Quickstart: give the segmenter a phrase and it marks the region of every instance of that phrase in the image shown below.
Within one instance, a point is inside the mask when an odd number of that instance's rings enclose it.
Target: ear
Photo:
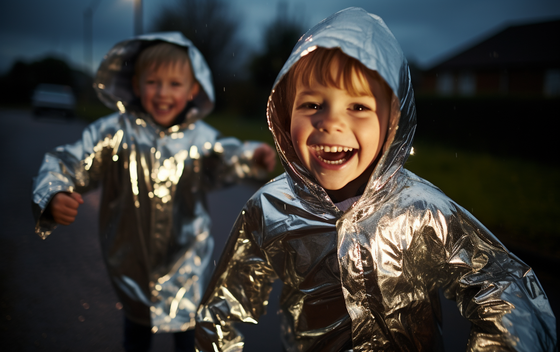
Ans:
[[[200,86],[198,82],[195,82],[190,91],[189,101],[195,100],[194,99],[198,94],[200,90]]]
[[[132,85],[133,91],[136,97],[140,97],[141,96],[140,91],[139,80],[136,74],[132,77]]]

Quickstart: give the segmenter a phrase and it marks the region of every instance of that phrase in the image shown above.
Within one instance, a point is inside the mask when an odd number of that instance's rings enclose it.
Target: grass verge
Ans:
[[[484,153],[465,150],[457,150],[423,142],[425,143],[415,143],[415,154],[411,156],[405,167],[433,183],[474,215],[503,241],[525,247],[529,246],[538,247],[548,254],[556,256],[560,253],[560,227],[555,219],[560,213],[558,198],[560,194],[560,187],[557,181],[560,177],[560,167],[556,165],[549,165],[524,159],[509,157],[500,157]]]

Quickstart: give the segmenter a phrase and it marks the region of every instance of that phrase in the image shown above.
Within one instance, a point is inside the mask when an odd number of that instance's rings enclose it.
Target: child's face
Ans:
[[[141,99],[141,103],[145,110],[152,116],[156,123],[162,126],[167,127],[171,126],[179,113],[183,111],[187,104],[198,93],[199,87],[193,76],[189,63],[165,64],[160,66],[155,70],[153,66],[141,72],[139,76],[135,78],[134,86],[135,92]]]
[[[309,87],[299,83],[296,90],[291,119],[291,137],[296,153],[303,164],[327,191],[336,191],[336,198],[342,200],[355,196],[358,190],[369,178],[372,168],[369,168],[378,155],[384,141],[390,112],[389,97],[387,92],[377,80],[368,79],[373,95],[352,96],[345,90],[324,86],[312,80]],[[359,87],[364,81],[355,72],[352,78],[353,83]],[[331,67],[331,72],[335,78],[338,69],[335,61]]]

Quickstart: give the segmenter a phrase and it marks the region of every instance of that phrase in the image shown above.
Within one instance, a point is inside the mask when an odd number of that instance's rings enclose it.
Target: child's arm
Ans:
[[[462,208],[458,207],[456,215],[446,225],[449,230],[447,248],[448,257],[444,275],[447,279],[444,291],[445,296],[455,300],[462,315],[471,321],[472,325],[467,351],[479,351],[510,350],[515,351],[545,351],[554,350],[557,342],[555,318],[547,298],[533,270],[526,264],[509,251],[479,222]]]
[[[240,351],[243,346],[243,336],[233,326],[233,322],[257,323],[260,316],[265,313],[266,306],[273,282],[277,277],[260,245],[262,232],[257,228],[261,223],[260,208],[246,206],[239,216],[234,226],[220,260],[207,289],[197,313],[196,336],[196,348],[200,351]]]
[[[272,172],[276,164],[276,153],[274,149],[269,145],[265,143],[255,149],[252,160],[254,164],[260,167],[268,172]]]
[[[205,154],[203,159],[204,185],[207,190],[215,189],[248,180],[267,180],[269,172],[273,170],[276,163],[276,153],[274,149],[266,143],[253,141],[246,141],[244,142],[232,137],[221,137],[219,132],[210,126],[203,122],[197,122],[197,129],[200,129],[199,135],[204,136],[204,140],[197,143],[201,145],[211,145],[211,148],[198,148],[198,152]]]
[[[64,209],[71,202],[68,198],[54,199],[65,195],[72,194],[71,198],[80,203],[78,192],[82,194],[96,187],[102,175],[103,160],[111,160],[111,156],[116,151],[121,135],[114,130],[117,125],[118,115],[116,114],[109,117],[98,120],[85,128],[82,134],[82,138],[72,144],[60,146],[45,154],[37,176],[34,178],[32,196],[32,208],[35,221],[35,232],[44,239],[56,228],[57,224],[63,224],[73,221],[73,217],[69,209]],[[61,204],[60,199],[65,199]]]
[[[208,177],[211,182],[210,187],[213,188],[231,184],[247,180],[265,180],[268,174],[273,168],[275,164],[276,155],[272,148],[265,143],[253,141],[247,141],[243,142],[231,137],[217,139],[214,145],[219,145],[217,154],[219,159],[207,164],[212,166],[206,169]]]

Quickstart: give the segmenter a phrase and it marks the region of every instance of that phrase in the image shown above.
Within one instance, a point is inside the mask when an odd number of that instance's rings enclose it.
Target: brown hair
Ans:
[[[319,47],[300,59],[289,71],[286,78],[286,100],[293,103],[296,91],[297,84],[300,83],[307,87],[313,82],[328,87],[332,87],[346,90],[351,96],[368,95],[373,95],[367,80],[368,78],[385,83],[378,73],[367,68],[358,60],[343,53],[339,48],[329,49]],[[340,68],[335,76],[332,74],[331,67],[334,61]],[[356,86],[353,82],[354,73],[359,78],[360,84]]]
[[[135,66],[135,75],[138,76],[147,69],[153,68],[154,70],[158,70],[163,65],[169,64],[174,65],[188,63],[190,67],[190,60],[187,49],[167,42],[162,42],[150,46],[143,50],[138,57]],[[194,73],[191,66],[191,72]]]
[[[275,133],[278,139],[290,138],[289,134],[291,122],[291,115],[298,83],[308,86],[314,82],[329,87],[333,87],[346,90],[352,96],[369,95],[374,96],[368,80],[373,80],[380,82],[388,97],[390,104],[393,93],[391,89],[384,79],[375,71],[369,69],[358,60],[347,55],[339,48],[330,49],[318,47],[301,58],[295,63],[276,88],[276,92],[272,97],[275,114],[275,123],[281,131],[287,132],[283,138],[284,133]],[[331,67],[334,62],[340,69],[334,75]],[[356,85],[353,80],[354,75],[360,80]]]

